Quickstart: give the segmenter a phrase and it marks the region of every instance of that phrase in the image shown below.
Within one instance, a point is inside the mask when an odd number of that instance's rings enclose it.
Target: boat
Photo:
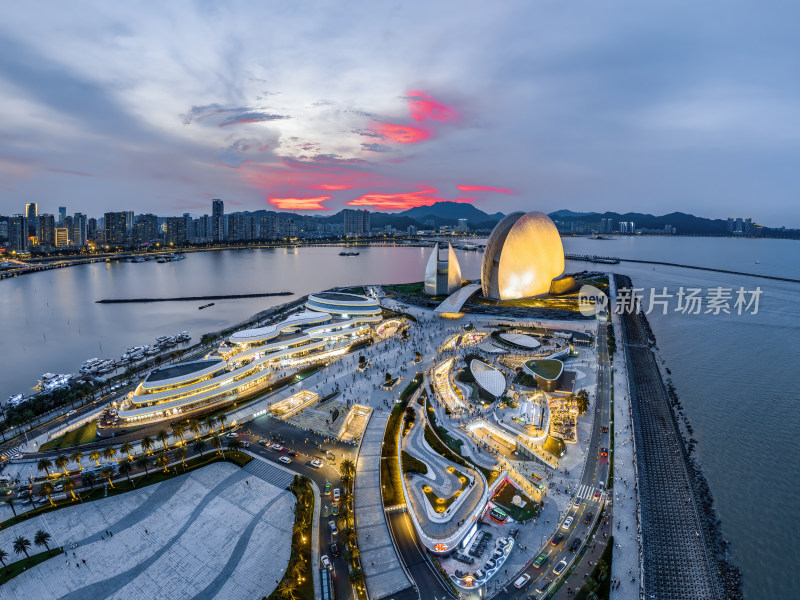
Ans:
[[[184,255],[176,255],[170,260],[173,262],[183,260],[186,258]]]
[[[143,257],[139,256],[132,258],[130,262],[135,263],[142,263],[146,262],[146,259]]]
[[[341,252],[340,251],[339,256],[356,256],[360,255],[360,252]]]
[[[146,351],[143,353],[151,356],[159,353],[160,352],[160,348],[159,347],[154,345],[155,346],[148,346]]]
[[[212,302],[207,304],[199,306],[198,309],[204,309],[213,306],[215,303]]]

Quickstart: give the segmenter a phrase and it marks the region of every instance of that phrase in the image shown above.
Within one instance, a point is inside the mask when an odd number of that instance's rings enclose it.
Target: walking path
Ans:
[[[0,532],[0,548],[10,549],[14,538],[20,535],[32,539],[40,528],[51,533],[53,545],[62,545],[66,552],[26,571],[3,586],[3,598],[24,600],[58,598],[81,600],[88,598],[150,599],[167,595],[174,600],[231,599],[268,596],[281,578],[288,562],[291,540],[294,498],[292,494],[267,483],[244,470],[227,463],[217,463],[171,480],[105,499],[78,505],[41,515]]]

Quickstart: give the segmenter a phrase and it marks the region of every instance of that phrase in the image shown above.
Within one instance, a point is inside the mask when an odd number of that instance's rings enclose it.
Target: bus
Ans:
[[[322,600],[335,600],[335,594],[332,577],[329,569],[325,568],[321,568],[320,571],[321,576],[320,580],[321,588],[321,596]]]
[[[489,517],[493,520],[501,524],[505,523],[509,515],[503,510],[498,507],[493,507],[489,513]]]

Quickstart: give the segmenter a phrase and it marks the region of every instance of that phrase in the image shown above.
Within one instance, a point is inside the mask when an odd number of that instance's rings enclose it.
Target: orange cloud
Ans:
[[[460,116],[454,109],[438,102],[425,93],[420,91],[409,91],[407,95],[409,106],[413,119],[417,121],[423,121],[431,119],[447,122],[457,120]]]
[[[370,129],[387,141],[404,144],[420,142],[427,139],[431,136],[431,132],[425,129],[402,125],[377,122],[373,122],[370,126]]]
[[[351,189],[354,185],[344,184],[321,184],[311,187],[314,189],[321,189],[334,191],[337,190],[342,190]]]
[[[462,202],[471,202],[470,198],[462,198],[455,200],[436,197],[436,189],[427,189],[410,192],[388,194],[372,193],[367,194],[346,203],[347,205],[358,206],[369,206],[379,210],[404,210],[420,206],[429,206],[441,201]]]
[[[331,210],[322,204],[323,202],[331,199],[331,196],[319,196],[321,197],[303,198],[269,198],[268,202],[273,205],[282,210]]]
[[[482,186],[460,185],[456,185],[457,189],[461,191],[486,191],[502,193],[509,194],[514,194],[514,192],[510,190],[502,188],[489,186]]]

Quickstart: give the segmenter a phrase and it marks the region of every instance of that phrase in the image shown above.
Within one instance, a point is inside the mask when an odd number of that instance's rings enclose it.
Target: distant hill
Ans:
[[[582,222],[586,224],[599,224],[603,218],[612,220],[615,230],[619,221],[633,221],[637,229],[642,228],[662,229],[667,225],[675,227],[678,234],[685,235],[727,235],[727,220],[719,219],[708,219],[680,212],[675,212],[660,216],[633,212],[621,214],[615,212],[593,213],[572,213],[572,211],[559,211],[549,215],[552,219],[567,223],[572,222]]]
[[[576,212],[566,209],[562,209],[548,214],[551,218],[578,217],[585,217],[599,214],[598,213],[592,212]]]

